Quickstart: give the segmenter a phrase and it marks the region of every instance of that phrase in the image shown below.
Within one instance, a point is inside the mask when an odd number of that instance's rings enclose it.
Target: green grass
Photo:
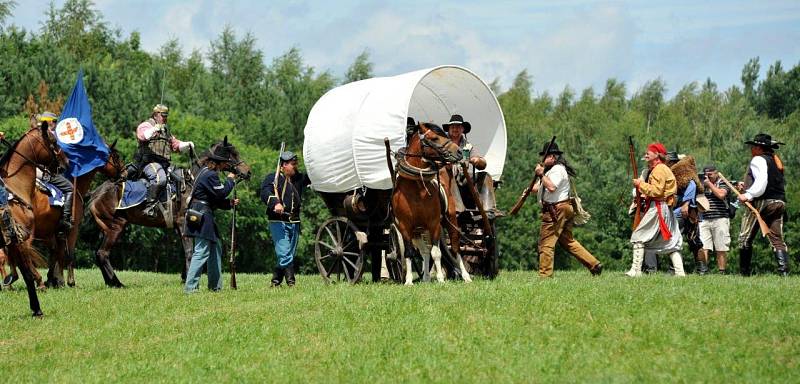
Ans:
[[[97,270],[79,270],[77,288],[49,290],[40,295],[45,313],[44,319],[30,319],[22,283],[18,282],[16,291],[0,293],[4,330],[0,339],[0,356],[5,376],[16,382],[441,382],[797,382],[800,378],[800,279],[762,276],[747,279],[731,276],[691,276],[682,280],[663,276],[629,279],[614,271],[593,279],[585,272],[556,271],[556,278],[541,281],[531,272],[504,272],[496,281],[452,282],[410,287],[364,283],[355,286],[323,284],[318,276],[300,276],[297,288],[269,289],[267,275],[238,275],[239,291],[227,289],[219,293],[183,294],[178,276],[135,272],[120,272],[125,289],[106,289]]]

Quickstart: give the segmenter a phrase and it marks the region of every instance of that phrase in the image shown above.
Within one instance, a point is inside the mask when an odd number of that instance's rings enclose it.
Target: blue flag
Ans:
[[[69,174],[73,177],[77,177],[87,173],[107,162],[110,150],[93,125],[91,108],[82,79],[83,73],[82,68],[78,73],[76,83],[65,105],[55,130],[58,143],[69,159]]]

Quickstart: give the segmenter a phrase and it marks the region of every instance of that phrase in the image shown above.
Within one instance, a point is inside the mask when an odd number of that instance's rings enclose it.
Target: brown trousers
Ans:
[[[585,266],[590,270],[600,263],[598,260],[581,245],[578,241],[574,239],[572,233],[574,214],[573,207],[568,201],[557,205],[551,209],[542,209],[542,221],[538,246],[539,260],[539,273],[540,277],[551,277],[553,273],[555,247],[556,241],[566,250],[575,257]],[[555,211],[555,217],[552,215]]]

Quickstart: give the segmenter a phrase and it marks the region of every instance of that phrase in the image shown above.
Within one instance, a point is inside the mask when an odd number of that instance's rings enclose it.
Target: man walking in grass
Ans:
[[[676,276],[685,276],[680,250],[682,245],[682,240],[677,221],[671,207],[675,205],[675,195],[677,191],[676,179],[671,170],[665,163],[667,151],[662,143],[653,143],[648,146],[644,157],[648,164],[648,168],[643,178],[633,179],[633,184],[645,199],[645,211],[641,220],[631,235],[631,242],[633,246],[633,256],[631,269],[625,274],[632,277],[641,276],[641,269],[645,251],[661,254],[669,254],[674,268]]]
[[[547,142],[539,155],[544,157],[544,164],[537,164],[535,172],[540,178],[538,183],[534,185],[532,192],[537,194],[542,205],[541,216],[541,225],[538,251],[539,255],[539,277],[552,277],[555,248],[557,242],[581,262],[589,270],[592,275],[601,275],[603,265],[573,237],[572,229],[574,225],[575,214],[570,197],[570,177],[575,176],[575,171],[567,163],[555,142]]]
[[[774,251],[775,258],[778,266],[777,271],[781,276],[788,276],[789,271],[787,247],[783,235],[783,219],[785,211],[785,192],[784,169],[782,162],[774,152],[782,143],[773,140],[769,134],[760,133],[752,140],[744,142],[750,145],[751,158],[742,193],[738,198],[741,203],[750,202],[759,211],[762,218],[769,227],[770,232],[767,236]],[[740,258],[740,274],[747,276],[751,275],[752,244],[759,229],[755,215],[749,210],[745,210],[742,218],[741,229],[739,236]]]

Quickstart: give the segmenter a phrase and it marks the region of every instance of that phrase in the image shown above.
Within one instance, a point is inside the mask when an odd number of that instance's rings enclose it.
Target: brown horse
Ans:
[[[56,172],[59,166],[65,167],[67,163],[66,157],[57,145],[55,136],[45,128],[30,129],[13,145],[0,160],[0,175],[3,179],[8,192],[13,195],[9,202],[19,235],[20,241],[5,247],[12,271],[17,267],[21,271],[28,295],[30,308],[34,316],[43,316],[38,298],[34,277],[35,262],[45,263],[42,257],[31,245],[30,237],[35,231],[35,223],[32,202],[34,198],[36,171],[37,167],[44,167],[47,172]]]
[[[168,224],[162,213],[152,218],[143,212],[143,204],[123,210],[117,210],[118,204],[122,196],[122,182],[106,181],[92,192],[88,208],[104,235],[102,243],[95,254],[95,261],[102,273],[106,285],[112,287],[124,287],[115,273],[109,259],[111,250],[117,241],[128,223],[157,228],[168,228]],[[185,279],[185,273],[191,260],[193,249],[193,240],[183,234],[183,228],[186,206],[191,194],[196,173],[204,161],[194,162],[192,171],[182,170],[185,185],[173,203],[171,225],[181,239],[183,244],[185,263],[182,275]],[[249,179],[251,174],[250,166],[240,160],[238,151],[234,149],[232,162],[235,166],[233,172],[243,179]],[[227,142],[221,142],[214,145],[227,145]]]
[[[461,160],[462,156],[458,146],[449,140],[441,128],[433,124],[420,123],[409,137],[408,146],[398,152],[398,175],[392,196],[392,206],[396,225],[402,237],[405,263],[405,285],[413,284],[412,266],[413,248],[417,249],[423,257],[423,281],[430,281],[430,270],[429,259],[433,257],[437,280],[445,281],[441,263],[441,251],[439,247],[443,210],[452,218],[451,222],[455,223],[455,207],[446,203],[447,195],[440,190],[442,182],[448,183],[449,179],[444,166]],[[463,278],[468,283],[470,279],[455,246],[455,252]],[[458,231],[450,227],[451,242],[458,245]]]
[[[35,239],[45,244],[50,252],[48,275],[47,281],[43,283],[42,278],[37,269],[33,271],[38,288],[51,287],[63,287],[65,283],[63,276],[64,267],[68,268],[67,284],[74,287],[74,252],[84,211],[84,198],[97,171],[111,179],[118,179],[124,171],[124,164],[118,152],[115,148],[116,140],[110,148],[109,159],[105,164],[77,178],[74,188],[75,198],[73,217],[73,226],[66,238],[58,235],[58,228],[63,208],[52,207],[49,202],[49,196],[37,188],[34,194],[33,207],[35,222],[35,232],[31,241]],[[0,251],[0,274],[5,282],[7,276],[5,269],[5,254]],[[12,276],[8,281],[9,285],[17,280],[16,270],[12,270]]]
[[[48,196],[40,191],[35,195],[34,204],[34,212],[36,219],[36,227],[35,238],[47,244],[51,253],[46,285],[53,287],[63,287],[65,283],[63,275],[63,268],[68,268],[67,285],[75,286],[74,273],[74,252],[84,214],[85,198],[96,173],[99,172],[111,180],[118,180],[125,174],[125,165],[119,153],[115,148],[116,144],[116,139],[110,147],[109,157],[106,163],[76,178],[74,187],[73,225],[65,239],[57,235],[58,223],[61,216],[61,208],[50,206]]]

